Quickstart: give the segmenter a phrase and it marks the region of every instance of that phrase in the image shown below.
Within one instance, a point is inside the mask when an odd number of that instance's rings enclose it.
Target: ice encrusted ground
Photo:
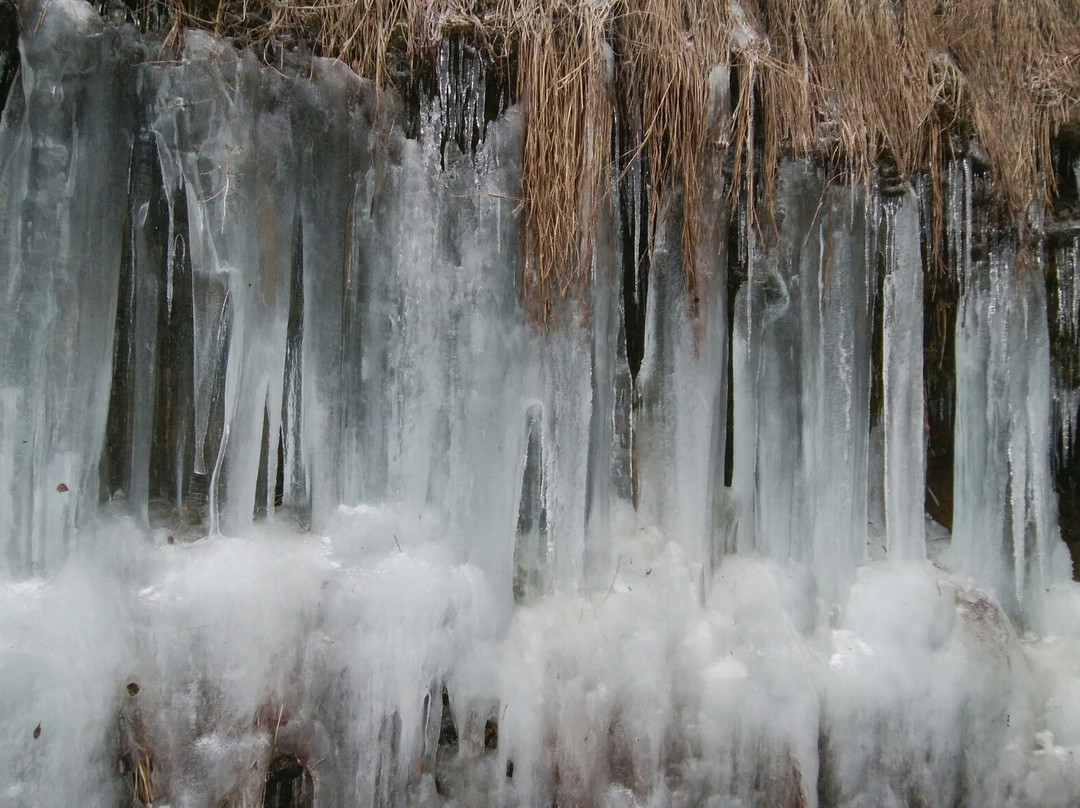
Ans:
[[[845,605],[827,612],[818,601],[809,570],[751,555],[727,556],[703,593],[677,544],[620,511],[609,587],[588,595],[548,595],[515,610],[507,625],[498,625],[490,581],[454,549],[432,516],[364,506],[342,509],[331,535],[299,534],[288,525],[263,526],[247,535],[168,544],[164,529],[148,540],[126,520],[101,519],[90,553],[80,553],[51,578],[5,582],[0,627],[0,726],[6,751],[0,770],[4,805],[120,804],[131,784],[115,772],[120,750],[118,719],[135,701],[156,759],[155,787],[171,806],[217,804],[258,784],[272,755],[299,755],[313,769],[317,805],[535,805],[556,795],[560,803],[623,806],[794,804],[795,789],[803,788],[808,805],[1073,805],[1080,790],[1080,625],[1063,621],[1052,636],[1018,638],[994,601],[968,581],[925,562],[872,561],[860,568]],[[439,703],[445,683],[460,741],[452,755],[436,747]],[[1076,615],[1078,588],[1064,583],[1050,594],[1055,614]],[[484,726],[498,722],[497,749],[484,748]]]

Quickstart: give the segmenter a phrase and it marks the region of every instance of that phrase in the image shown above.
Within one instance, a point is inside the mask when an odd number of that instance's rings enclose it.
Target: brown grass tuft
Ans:
[[[648,160],[648,175],[651,179],[650,232],[655,233],[657,217],[664,206],[666,194],[681,187],[683,211],[682,249],[684,273],[691,299],[697,296],[698,282],[696,260],[701,222],[697,213],[702,204],[702,171],[712,164],[709,153],[724,150],[730,139],[727,116],[710,108],[722,100],[710,98],[709,78],[715,66],[728,67],[730,34],[733,18],[728,0],[627,0],[620,10],[617,43],[628,75],[625,85],[636,96],[630,103],[642,112],[640,147]]]
[[[729,150],[732,170],[731,199],[746,201],[749,222],[769,221],[778,162],[786,156],[820,159],[859,182],[868,179],[885,159],[905,178],[925,171],[940,207],[939,170],[953,150],[977,139],[1002,207],[1023,237],[1031,211],[1049,203],[1055,192],[1050,150],[1051,138],[1080,101],[1080,4],[1073,0],[346,0],[147,0],[167,8],[175,40],[184,25],[207,29],[266,54],[302,42],[320,54],[340,58],[381,86],[390,74],[390,55],[412,65],[451,31],[467,29],[492,57],[514,63],[525,116],[521,184],[522,295],[529,310],[544,321],[563,297],[585,298],[598,207],[607,191],[614,86],[627,95],[620,105],[640,115],[639,150],[649,169],[652,225],[673,189],[681,189],[686,282],[692,297],[697,285],[694,259],[700,228],[701,176],[713,150]],[[734,71],[739,91],[719,132],[709,112],[709,76],[715,65]]]
[[[133,798],[134,804],[153,805],[154,795],[152,782],[153,762],[149,756],[145,756],[136,761],[132,769],[133,787]]]
[[[611,52],[608,42],[612,6],[595,0],[500,0],[495,17],[503,40],[508,44],[508,58],[517,59],[518,93],[523,100],[525,119],[520,187],[520,228],[523,258],[522,293],[527,309],[544,321],[551,315],[556,300],[571,296],[584,301],[591,268],[593,233],[609,160]]]

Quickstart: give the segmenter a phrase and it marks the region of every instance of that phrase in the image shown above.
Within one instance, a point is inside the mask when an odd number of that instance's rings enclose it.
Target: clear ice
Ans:
[[[873,183],[836,183],[802,161],[782,165],[769,238],[730,209],[720,165],[706,172],[699,253],[682,255],[678,204],[657,212],[651,252],[618,236],[650,232],[640,163],[633,163],[601,203],[588,299],[565,303],[545,330],[521,311],[517,207],[522,112],[514,106],[488,121],[483,72],[457,47],[439,52],[435,95],[409,123],[398,99],[331,60],[283,57],[276,69],[205,34],[185,33],[180,61],[78,0],[21,0],[20,66],[0,122],[0,745],[0,805],[266,805],[268,776],[295,762],[314,806],[1075,806],[1080,793],[1080,598],[1058,528],[1051,455],[1075,444],[1077,394],[1052,369],[1048,305],[1069,341],[1080,334],[1080,246],[1057,247],[1055,300],[1046,294],[1046,251],[1026,257],[1003,235],[980,245],[970,162],[958,158],[948,174],[946,253],[961,295],[955,329],[955,520],[949,545],[928,560],[923,332],[925,199],[911,189],[884,196]],[[711,77],[713,115],[728,114],[727,73]],[[687,299],[681,266],[695,262],[700,299]],[[152,799],[131,769],[152,758]]]

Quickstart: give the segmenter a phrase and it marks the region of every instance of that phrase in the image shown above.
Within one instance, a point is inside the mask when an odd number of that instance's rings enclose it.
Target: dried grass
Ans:
[[[127,696],[121,708],[118,719],[120,747],[120,773],[131,777],[132,805],[152,806],[154,799],[153,773],[154,769],[154,755],[148,739],[148,733],[136,699],[140,691],[139,685],[135,682],[129,682],[126,687]]]
[[[612,6],[605,0],[500,0],[496,14],[501,38],[511,48],[506,55],[517,60],[518,94],[523,100],[525,119],[520,186],[520,229],[523,259],[522,294],[527,310],[545,321],[552,313],[555,300],[570,296],[584,301],[591,267],[593,235],[608,168],[610,133],[611,50],[608,43]]]
[[[869,178],[883,159],[893,163],[902,178],[927,171],[940,204],[939,170],[954,147],[977,138],[1001,205],[1023,237],[1031,208],[1048,204],[1055,193],[1050,140],[1080,98],[1080,11],[1075,0],[494,0],[150,0],[166,4],[175,28],[196,26],[269,51],[303,41],[318,53],[338,57],[381,84],[388,78],[390,53],[411,62],[437,45],[449,30],[469,29],[493,58],[514,62],[526,123],[522,159],[520,226],[524,260],[522,291],[528,310],[546,320],[561,297],[585,298],[598,207],[607,191],[614,86],[628,95],[621,107],[640,112],[639,155],[648,163],[653,222],[673,189],[681,189],[686,280],[692,296],[697,284],[693,258],[699,239],[702,171],[711,164],[709,151],[726,149],[732,161],[731,198],[746,201],[750,223],[769,221],[777,165],[784,156],[820,158],[857,181]],[[721,132],[709,112],[709,75],[715,65],[733,69],[739,89]]]
[[[153,774],[154,766],[153,756],[141,746],[135,745],[125,751],[120,760],[121,773],[131,777],[132,805],[152,805],[154,800]]]
[[[154,795],[152,782],[153,762],[149,756],[145,756],[136,761],[132,767],[133,789],[133,804],[153,805]]]
[[[1049,141],[1080,94],[1080,14],[1072,0],[756,0],[755,9],[773,49],[759,71],[758,94],[762,109],[762,182],[770,191],[777,158],[783,152],[804,156],[822,155],[838,163],[858,180],[867,178],[884,155],[894,161],[902,176],[929,171],[939,200],[938,172],[954,141],[975,136],[985,154],[996,191],[1014,222],[1023,230],[1031,204],[1046,205],[1055,193]]]
[[[966,78],[968,107],[963,111],[985,151],[996,191],[1004,198],[1013,217],[1021,224],[1030,203],[1048,204],[1055,190],[1050,151],[1050,136],[1066,119],[1068,107],[1080,97],[1080,29],[1074,0],[1006,2],[999,0],[970,0],[964,3],[950,3],[941,19],[941,28],[957,66]]]
[[[648,176],[653,179],[650,191],[650,233],[654,233],[665,195],[680,187],[684,212],[681,244],[684,272],[691,299],[697,299],[698,275],[695,258],[700,240],[703,172],[716,165],[710,153],[723,150],[731,136],[727,129],[728,117],[710,108],[721,101],[710,96],[709,78],[714,67],[728,65],[732,14],[728,0],[627,0],[620,9],[617,43],[627,73],[625,85],[635,96],[630,103],[642,113],[639,147],[648,160]]]

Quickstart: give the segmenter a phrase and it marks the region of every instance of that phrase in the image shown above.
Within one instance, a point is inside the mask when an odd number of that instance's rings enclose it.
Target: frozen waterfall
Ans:
[[[418,112],[335,61],[284,53],[273,66],[204,33],[185,33],[180,59],[78,0],[19,0],[18,64],[0,122],[0,806],[352,806],[1074,806],[1080,799],[1080,596],[1059,531],[1053,459],[1072,450],[1080,394],[1054,363],[1055,340],[1078,341],[1080,241],[1068,240],[1027,253],[978,213],[976,167],[959,155],[949,170],[943,254],[956,295],[952,536],[925,515],[928,401],[924,386],[924,285],[931,216],[926,188],[840,181],[805,161],[782,164],[770,234],[730,207],[721,166],[707,179],[699,255],[682,255],[678,204],[649,216],[640,165],[615,172],[599,211],[588,299],[566,302],[546,328],[522,312],[517,208],[523,113],[494,94],[475,53],[445,43]],[[688,299],[681,266],[697,263],[700,298]],[[709,101],[722,116],[730,105],[724,72]]]

